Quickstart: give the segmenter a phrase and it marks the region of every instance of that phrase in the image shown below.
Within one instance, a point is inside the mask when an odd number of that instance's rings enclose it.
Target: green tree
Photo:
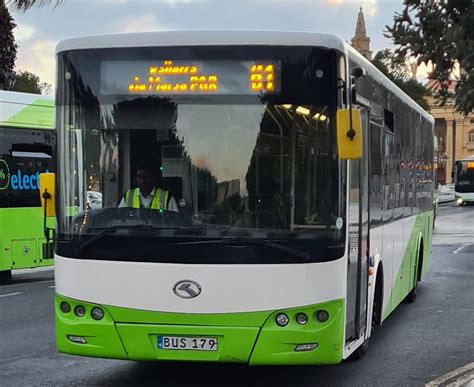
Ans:
[[[64,2],[64,0],[7,0],[7,3],[15,8],[19,10],[25,11],[34,6],[41,6],[48,5],[55,2],[55,6],[57,6]]]
[[[17,46],[14,40],[13,30],[16,26],[5,4],[4,0],[0,0],[0,43],[1,41],[0,50],[0,90],[8,90],[11,86],[13,82],[14,70],[14,66],[17,54]]]
[[[424,109],[429,111],[429,105],[426,97],[430,95],[430,92],[420,83],[416,80],[410,77],[410,70],[405,58],[395,54],[390,49],[385,49],[376,53],[375,57],[373,58],[372,62],[377,68]]]
[[[21,71],[16,73],[14,78],[15,82],[11,90],[14,91],[29,93],[38,94],[46,94],[51,92],[51,85],[45,82],[41,82],[39,77],[31,72],[25,71]]]
[[[404,0],[404,8],[402,12],[395,14],[393,26],[387,26],[386,36],[392,38],[397,47],[396,53],[401,57],[411,56],[417,59],[418,63],[432,63],[434,68],[430,78],[439,81],[442,88],[440,93],[441,103],[445,103],[450,95],[448,91],[449,81],[454,69],[458,64],[463,70],[456,85],[456,108],[465,114],[471,113],[474,107],[474,0]]]

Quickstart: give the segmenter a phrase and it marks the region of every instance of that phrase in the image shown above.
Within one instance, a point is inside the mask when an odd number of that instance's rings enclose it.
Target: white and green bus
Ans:
[[[10,281],[12,277],[12,270],[52,265],[53,261],[52,243],[47,243],[43,230],[43,214],[40,206],[38,175],[43,172],[55,172],[55,141],[54,124],[55,114],[54,100],[49,97],[33,94],[4,91],[0,91],[0,254],[0,282]]]
[[[380,325],[403,299],[414,301],[418,283],[430,266],[433,211],[433,119],[339,37],[313,33],[254,31],[191,31],[109,35],[63,40],[57,47],[58,78],[57,111],[58,128],[57,221],[55,250],[56,290],[56,339],[59,352],[85,356],[139,360],[238,362],[253,364],[336,364],[352,355],[360,358],[365,352],[375,324]],[[154,209],[121,201],[125,192],[137,186],[136,173],[144,163],[158,172],[158,186],[176,201],[177,211],[163,200]],[[102,208],[86,209],[85,196],[89,186],[102,194]]]

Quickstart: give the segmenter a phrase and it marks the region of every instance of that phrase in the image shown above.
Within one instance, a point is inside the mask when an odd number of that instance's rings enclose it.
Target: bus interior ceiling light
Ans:
[[[296,108],[296,112],[302,115],[304,115],[309,116],[310,114],[310,110],[301,106],[299,106]]]
[[[285,104],[281,105],[282,107],[289,110],[290,108],[291,110],[292,105],[290,104]]]

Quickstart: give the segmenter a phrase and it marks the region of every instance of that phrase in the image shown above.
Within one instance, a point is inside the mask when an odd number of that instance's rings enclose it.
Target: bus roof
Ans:
[[[27,128],[50,129],[54,129],[55,117],[55,111],[54,100],[52,97],[34,94],[6,91],[0,91],[0,126],[7,127]]]
[[[114,34],[73,38],[63,40],[58,43],[56,50],[57,54],[65,51],[85,49],[106,48],[146,47],[161,46],[193,46],[206,45],[210,46],[227,45],[269,45],[292,46],[314,46],[337,50],[356,62],[360,66],[366,69],[368,74],[392,92],[404,102],[410,105],[433,125],[434,119],[430,115],[365,58],[341,38],[335,35],[311,32],[281,31],[235,30],[195,30],[193,31],[169,31]]]
[[[335,35],[307,32],[232,30],[192,30],[190,31],[169,31],[113,34],[65,39],[59,42],[56,49],[56,53],[72,50],[99,48],[151,47],[156,46],[191,46],[208,45],[212,46],[221,45],[284,45],[291,46],[296,45],[317,46],[331,48],[344,52],[345,41]]]

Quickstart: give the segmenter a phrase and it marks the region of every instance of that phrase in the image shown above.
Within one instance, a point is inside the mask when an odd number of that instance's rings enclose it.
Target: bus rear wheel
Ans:
[[[5,271],[0,271],[0,283],[8,283],[12,281],[12,275],[11,270],[7,270]]]

